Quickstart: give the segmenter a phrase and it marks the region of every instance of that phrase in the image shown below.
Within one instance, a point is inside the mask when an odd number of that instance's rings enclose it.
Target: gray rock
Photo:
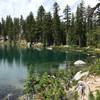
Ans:
[[[7,96],[7,100],[15,100],[14,95],[11,93],[10,92]]]
[[[90,93],[90,89],[86,82],[82,81],[79,81],[77,85],[76,90],[77,91],[79,96],[79,100],[88,100],[89,95]]]
[[[78,66],[82,66],[86,65],[86,62],[85,62],[81,60],[78,60],[74,62],[74,65],[80,67]]]
[[[89,71],[85,72],[84,72],[81,71],[77,72],[73,78],[73,80],[79,81],[77,80],[79,80],[83,77],[87,77],[89,75]]]

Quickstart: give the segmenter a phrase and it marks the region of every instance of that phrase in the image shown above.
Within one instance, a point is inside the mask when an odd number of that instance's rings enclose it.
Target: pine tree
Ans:
[[[14,40],[18,40],[20,32],[20,27],[19,18],[14,18],[13,30]]]
[[[87,35],[87,45],[91,45],[92,41],[93,37],[92,39],[93,35],[93,20],[92,16],[88,16],[90,15],[91,8],[92,7],[88,6],[86,11],[87,17],[87,23],[86,27]]]
[[[32,12],[31,11],[28,17],[27,17],[26,21],[25,25],[26,23],[25,28],[26,28],[25,31],[25,37],[28,42],[32,43],[34,41],[33,38],[34,40],[35,27],[35,20]]]
[[[4,39],[4,41],[8,40],[6,38],[7,35],[6,24],[5,20],[2,18],[2,23],[1,21],[2,25],[2,35]]]
[[[74,44],[75,46],[76,42],[76,38],[77,36],[75,32],[75,25],[76,27],[75,22],[75,17],[73,13],[72,14],[71,19],[70,32],[70,44]]]
[[[14,34],[15,36],[13,29],[13,21],[11,17],[12,16],[8,16],[6,17],[6,21],[5,25],[7,34],[9,38],[10,43],[12,40],[14,40]]]
[[[64,12],[64,16],[65,24],[65,29],[66,37],[66,41],[67,45],[68,45],[70,41],[69,42],[70,35],[69,37],[70,31],[70,27],[71,15],[71,10],[69,5],[67,5],[63,12]]]
[[[89,5],[87,8],[87,32],[89,32],[92,28],[93,30],[93,23],[92,18],[93,17],[89,16],[91,8]]]
[[[76,31],[78,39],[78,44],[81,48],[82,47],[86,46],[86,39],[87,41],[86,36],[86,23],[85,10],[83,3],[84,2],[80,3],[81,4],[77,7],[76,18]]]
[[[60,27],[61,25],[60,29],[60,33],[61,33],[60,37],[60,41],[62,45],[66,45],[66,37],[65,28],[65,24],[62,20]]]
[[[44,7],[41,5],[38,10],[36,21],[36,33],[37,37],[36,37],[38,42],[42,42],[43,43],[44,42],[44,38],[43,27],[44,22],[42,21],[44,21],[45,11]]]
[[[23,34],[25,30],[25,24],[24,26],[25,22],[22,15],[21,14],[20,23],[20,34]]]
[[[52,27],[53,29],[52,22],[52,17],[50,12],[48,13],[46,13],[44,17],[43,31],[44,35],[44,46],[48,46],[53,45],[53,31]]]
[[[54,7],[53,20],[53,33],[54,41],[55,45],[60,45],[61,41],[61,37],[60,39],[61,33],[61,29],[59,28],[61,28],[60,24],[61,26],[60,20],[59,13],[58,15],[59,10],[59,6],[57,2],[55,2],[53,6]]]

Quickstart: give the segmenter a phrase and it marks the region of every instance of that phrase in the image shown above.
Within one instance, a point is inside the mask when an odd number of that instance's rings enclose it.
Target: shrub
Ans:
[[[25,83],[25,89],[24,87],[25,94],[29,94],[29,96],[31,96],[35,95],[36,98],[38,96],[38,94],[42,96],[43,100],[51,100],[51,99],[55,100],[59,100],[59,99],[63,100],[67,99],[67,92],[71,86],[70,80],[71,80],[73,75],[75,72],[73,68],[71,69],[65,70],[61,70],[56,72],[52,75],[47,74],[49,73],[38,74],[34,73],[33,75],[29,75]],[[74,94],[74,91],[73,92]]]

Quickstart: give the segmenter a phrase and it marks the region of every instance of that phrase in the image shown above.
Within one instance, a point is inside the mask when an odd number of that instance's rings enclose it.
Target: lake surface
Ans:
[[[9,47],[5,46],[5,47],[0,48],[0,98],[1,98],[9,93],[11,93],[15,92],[15,91],[23,88],[23,83],[27,76],[29,68],[30,66],[34,67],[32,69],[33,72],[43,73],[44,72],[50,72],[55,71],[59,69],[62,69],[68,66],[70,63],[75,61],[79,59],[84,60],[86,60],[88,56],[87,55],[86,53],[72,52],[67,52],[67,53],[55,51],[45,50],[41,50],[41,51],[34,49],[19,49],[15,47]]]

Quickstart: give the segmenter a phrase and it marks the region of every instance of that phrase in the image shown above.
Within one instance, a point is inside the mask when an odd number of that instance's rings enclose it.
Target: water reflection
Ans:
[[[2,48],[0,48],[0,90],[2,87],[2,85],[6,87],[7,85],[12,86],[17,88],[21,88],[23,85],[23,81],[27,76],[27,72],[31,72],[32,73],[36,72],[38,73],[49,72],[53,72],[59,69],[63,69],[68,67],[69,62],[75,61],[79,59],[78,53],[72,52],[65,53],[63,52],[54,51],[48,50],[44,50],[40,51],[32,49],[22,49],[15,47],[10,46],[6,46]],[[88,57],[87,56],[85,53],[81,53],[80,56],[81,59],[84,60]]]
[[[4,48],[0,48],[0,66],[4,66],[5,69],[12,67],[16,67],[20,69],[20,67],[24,67],[24,69],[26,69],[30,66],[32,65],[34,67],[34,71],[36,71],[36,70],[40,72],[49,71],[51,69],[55,68],[55,70],[60,67],[63,66],[68,66],[68,62],[70,62],[75,61],[79,59],[79,53],[71,52],[66,53],[55,51],[44,50],[40,51],[32,49],[22,49],[15,47],[11,47],[13,46],[9,47],[5,46]],[[85,53],[81,53],[80,56],[81,60],[86,60],[87,56]],[[6,66],[7,64],[7,68],[5,68]]]

